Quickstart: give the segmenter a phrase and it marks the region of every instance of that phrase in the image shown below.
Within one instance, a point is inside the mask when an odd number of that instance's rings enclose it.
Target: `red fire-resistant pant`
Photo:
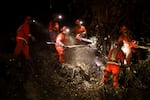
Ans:
[[[30,60],[29,49],[29,45],[27,44],[22,40],[18,39],[17,42],[16,47],[14,53],[16,59],[21,53],[24,55],[24,56],[26,60]]]
[[[57,46],[55,46],[59,56],[59,62],[62,63],[65,61],[64,58],[64,51],[62,47],[55,45]]]
[[[115,88],[119,86],[118,79],[118,78],[120,71],[120,66],[115,64],[107,64],[106,67],[103,78],[102,77],[102,81],[104,84],[111,72],[113,75],[112,79],[113,81],[113,85]]]

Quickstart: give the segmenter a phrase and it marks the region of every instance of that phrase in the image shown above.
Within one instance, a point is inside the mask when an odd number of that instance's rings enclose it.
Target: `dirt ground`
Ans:
[[[30,45],[32,46],[31,52],[32,60],[31,62],[25,61],[23,57],[21,57],[15,61],[9,61],[12,56],[12,51],[1,51],[0,58],[0,89],[1,93],[0,96],[0,100],[148,100],[150,92],[149,86],[150,78],[149,79],[150,71],[150,60],[148,56],[146,60],[141,60],[141,62],[137,62],[132,65],[133,67],[130,72],[125,71],[125,72],[122,71],[120,75],[120,89],[116,92],[111,84],[111,80],[106,85],[102,86],[99,84],[101,77],[103,73],[103,67],[105,66],[105,62],[104,58],[99,57],[99,61],[103,63],[98,66],[91,62],[87,63],[92,59],[87,59],[95,56],[87,55],[94,52],[84,51],[86,56],[82,55],[78,51],[71,53],[70,55],[76,53],[69,58],[68,62],[61,64],[57,61],[57,54],[52,52],[50,46],[38,41]],[[72,59],[76,59],[75,62],[71,62]],[[79,51],[82,51],[82,47],[81,49]],[[78,62],[79,60],[82,62]],[[76,57],[77,58],[71,58]]]

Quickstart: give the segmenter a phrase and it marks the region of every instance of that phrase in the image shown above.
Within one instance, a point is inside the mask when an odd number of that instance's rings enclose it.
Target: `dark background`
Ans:
[[[63,25],[72,26],[74,23],[75,19],[80,18],[84,21],[84,24],[87,28],[89,34],[92,30],[94,34],[95,29],[93,31],[95,25],[103,23],[106,26],[104,27],[107,31],[107,33],[111,33],[113,36],[117,31],[118,33],[120,25],[125,24],[134,34],[134,35],[138,37],[138,39],[141,37],[145,39],[145,42],[150,42],[146,39],[149,38],[150,24],[150,11],[149,7],[150,1],[148,0],[95,0],[44,0],[2,0],[0,4],[1,4],[1,9],[0,7],[1,13],[1,31],[0,29],[1,34],[0,35],[2,39],[3,37],[1,36],[6,36],[9,43],[10,38],[15,37],[16,33],[16,31],[19,26],[24,20],[25,16],[29,15],[36,19],[47,30],[49,21],[53,18],[53,15],[57,13],[63,15],[63,19],[61,23],[61,27]],[[42,35],[40,34],[36,31],[35,32],[38,36]],[[41,33],[43,32],[39,27],[39,32]],[[2,43],[1,46],[3,45]]]
[[[81,18],[84,20],[84,24],[87,28],[88,32],[95,33],[95,25],[103,23],[104,25],[104,33],[111,33],[111,36],[115,36],[115,33],[119,31],[120,24],[126,24],[130,30],[138,37],[137,39],[143,38],[145,44],[150,42],[149,36],[150,28],[150,11],[149,7],[150,3],[150,0],[0,0],[0,23],[1,25],[0,32],[0,93],[1,91],[0,98],[2,100],[63,100],[78,100],[101,99],[102,91],[96,89],[95,91],[79,89],[80,87],[84,87],[79,81],[75,79],[71,79],[68,77],[72,71],[67,69],[61,69],[57,61],[57,57],[50,51],[49,45],[46,45],[45,42],[37,41],[30,43],[31,49],[31,55],[33,59],[32,63],[28,63],[22,58],[15,62],[9,62],[10,58],[12,58],[14,50],[16,44],[15,42],[16,30],[24,20],[24,19],[28,14],[34,18],[39,22],[41,26],[36,27],[36,30],[32,30],[37,40],[43,40],[43,36],[47,29],[49,21],[53,18],[53,14],[58,13],[62,14],[64,17],[61,23],[61,25],[65,24],[66,25],[72,26],[76,18]],[[146,56],[141,65],[137,61],[133,68],[135,68],[137,72],[136,77],[138,80],[134,79],[130,80],[131,84],[126,88],[129,88],[125,95],[121,95],[123,100],[127,100],[128,97],[131,100],[146,100],[145,98],[149,97],[149,84],[150,80],[149,75],[150,70],[149,65],[149,59],[145,60],[149,55],[147,54],[147,50],[140,49],[140,53]],[[106,93],[103,97],[108,96],[109,98],[104,98],[102,99],[112,100],[114,96]],[[89,77],[81,73],[82,78],[83,78],[81,82],[87,80]],[[139,81],[142,82],[142,86],[137,85]],[[93,84],[95,84],[96,80]]]
[[[63,14],[65,19],[63,20],[65,24],[72,24],[76,18],[83,18],[88,25],[85,25],[88,27],[89,23],[90,24],[95,21],[98,21],[95,23],[100,23],[100,21],[109,24],[120,23],[117,25],[124,23],[128,25],[132,31],[135,31],[138,35],[141,31],[142,32],[148,33],[147,32],[150,28],[149,23],[150,21],[149,16],[150,18],[149,7],[150,1],[148,0],[115,0],[86,0],[4,0],[2,1],[1,2],[1,26],[3,26],[2,30],[5,32],[8,31],[15,31],[17,26],[22,23],[23,20],[26,15],[30,15],[36,18],[42,23],[45,25],[47,25],[49,21],[52,17],[53,13],[59,13]],[[120,18],[123,17],[122,19]]]

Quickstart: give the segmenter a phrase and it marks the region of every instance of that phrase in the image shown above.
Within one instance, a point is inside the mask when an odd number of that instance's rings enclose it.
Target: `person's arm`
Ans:
[[[64,43],[62,41],[62,36],[63,35],[59,34],[56,39],[56,44],[62,47],[64,46]]]
[[[84,27],[86,26],[81,26],[82,32],[82,34],[86,34],[87,32],[86,28]]]
[[[26,36],[31,37],[32,35],[30,33],[30,25],[28,24],[23,24],[23,29],[24,33]]]
[[[82,37],[82,34],[78,34],[76,35],[76,39],[78,39],[78,40],[90,43],[93,43],[93,41],[89,39]]]
[[[35,37],[31,35],[33,34],[30,33],[30,25],[28,24],[24,24],[23,28],[25,35],[32,39],[32,41],[35,41]]]
[[[124,42],[123,41],[123,38],[121,34],[118,38],[117,42],[120,43]]]

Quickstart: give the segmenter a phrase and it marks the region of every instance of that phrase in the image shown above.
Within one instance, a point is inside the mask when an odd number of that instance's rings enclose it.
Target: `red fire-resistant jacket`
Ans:
[[[17,39],[23,40],[27,45],[28,43],[29,37],[31,36],[30,31],[30,27],[28,23],[25,23],[23,24],[18,28],[17,33],[16,39],[19,40]]]

